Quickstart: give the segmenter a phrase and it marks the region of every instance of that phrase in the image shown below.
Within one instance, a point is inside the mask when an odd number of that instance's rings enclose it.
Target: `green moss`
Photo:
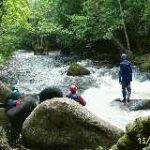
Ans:
[[[120,138],[117,143],[117,146],[119,150],[126,150],[130,142],[129,143],[129,139],[127,135],[126,134]]]
[[[8,141],[5,130],[4,129],[0,127],[0,149],[4,150],[8,150],[10,148],[8,142]]]
[[[143,55],[137,56],[135,57],[133,62],[134,62],[135,65],[139,66],[139,69],[142,71],[150,71],[150,53],[148,53]]]
[[[139,139],[143,140],[144,139],[149,139],[150,135],[150,116],[146,117],[143,117],[137,118],[134,122],[129,124],[128,126],[127,124],[126,130],[126,134],[119,139],[116,145],[113,146],[111,150],[139,150],[146,146],[144,143],[140,143]]]
[[[76,63],[72,63],[74,64],[71,64],[69,69],[67,73],[67,75],[71,76],[75,76],[86,75],[90,74],[90,71],[82,66]]]
[[[63,150],[68,149],[74,150],[81,149],[92,149],[94,150],[97,146],[101,145],[104,149],[108,149],[111,145],[115,143],[122,134],[120,130],[107,124],[98,118],[96,118],[89,112],[81,106],[75,102],[71,101],[68,99],[61,99],[63,98],[57,99],[56,98],[50,101],[48,100],[38,105],[28,118],[26,120],[23,125],[22,133],[25,145],[27,146],[30,145],[30,148],[45,149],[50,148],[48,149],[53,149],[56,147],[61,150],[63,146]]]
[[[112,146],[111,149],[112,150],[118,150],[118,149],[116,144]]]
[[[137,118],[134,122],[128,125],[127,124],[126,130],[128,135],[133,136],[134,136],[139,133],[139,131],[143,128],[142,123],[142,118]]]
[[[150,62],[146,62],[140,65],[140,70],[143,71],[150,71]]]

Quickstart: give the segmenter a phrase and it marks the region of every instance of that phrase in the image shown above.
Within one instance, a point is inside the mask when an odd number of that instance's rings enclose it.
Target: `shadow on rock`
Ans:
[[[117,100],[112,101],[111,105],[114,106],[118,106],[122,109],[127,109],[131,111],[144,110],[150,109],[150,99],[145,100],[143,99],[132,99],[128,102],[125,104],[119,99],[115,99]]]

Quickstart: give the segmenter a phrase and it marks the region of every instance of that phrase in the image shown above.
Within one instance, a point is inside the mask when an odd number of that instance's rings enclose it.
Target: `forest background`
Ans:
[[[137,64],[142,65],[144,69],[149,70],[150,68],[150,18],[150,0],[86,0],[22,0],[1,0],[0,3],[0,61],[3,62],[14,50],[22,48],[26,49],[33,50],[37,53],[45,54],[47,51],[56,50],[61,50],[63,54],[76,54],[86,58],[90,58],[100,60],[106,60],[113,62],[118,61],[119,55],[122,53],[127,53],[132,60]]]

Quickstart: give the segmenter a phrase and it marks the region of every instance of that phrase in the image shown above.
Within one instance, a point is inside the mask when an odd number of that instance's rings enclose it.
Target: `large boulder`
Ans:
[[[37,106],[31,114],[25,121],[23,125],[22,132],[24,144],[30,148],[41,150],[41,149],[48,150],[52,149],[53,150],[81,150],[86,148],[90,149],[98,147],[100,145],[104,147],[104,148],[109,147],[117,141],[119,137],[124,133],[119,129],[100,119],[96,117],[90,112],[85,108],[76,102],[71,100],[67,98],[54,98],[43,102]]]
[[[56,97],[63,97],[63,95],[62,91],[58,88],[53,87],[50,87],[46,88],[39,93],[39,98],[40,102],[42,102],[48,99],[50,99]]]
[[[111,149],[112,150],[141,150],[149,146],[150,144],[150,116],[146,117],[143,117],[137,118],[134,122],[129,124],[126,128],[126,132],[118,141]]]
[[[136,100],[131,100],[128,104],[129,109],[134,111],[139,110],[143,110],[150,109],[150,99],[145,100],[139,99],[134,99]]]
[[[0,81],[0,102],[5,103],[5,101],[7,98],[11,90],[3,83]]]
[[[67,72],[67,75],[70,76],[75,76],[88,75],[90,74],[90,71],[84,67],[76,63],[72,63],[69,68]]]
[[[150,109],[150,99],[144,99],[146,100],[142,99],[131,99],[128,103],[127,102],[125,106],[124,103],[119,99],[115,99],[117,100],[112,101],[111,105],[114,106],[119,105],[121,109],[124,108],[124,109],[128,108],[130,111],[145,110]]]

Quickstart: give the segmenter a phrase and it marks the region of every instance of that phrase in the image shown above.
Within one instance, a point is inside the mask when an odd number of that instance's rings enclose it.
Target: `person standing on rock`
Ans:
[[[131,91],[131,86],[130,84],[132,80],[132,67],[131,63],[128,59],[127,54],[123,54],[122,53],[121,58],[119,73],[119,82],[122,86],[122,90],[123,100],[124,104],[127,100],[128,102],[130,101]]]
[[[70,91],[71,92],[67,95],[65,96],[76,101],[82,105],[85,106],[86,104],[86,103],[82,96],[78,95],[77,90],[78,92],[78,86],[76,84],[72,84],[69,89]]]

